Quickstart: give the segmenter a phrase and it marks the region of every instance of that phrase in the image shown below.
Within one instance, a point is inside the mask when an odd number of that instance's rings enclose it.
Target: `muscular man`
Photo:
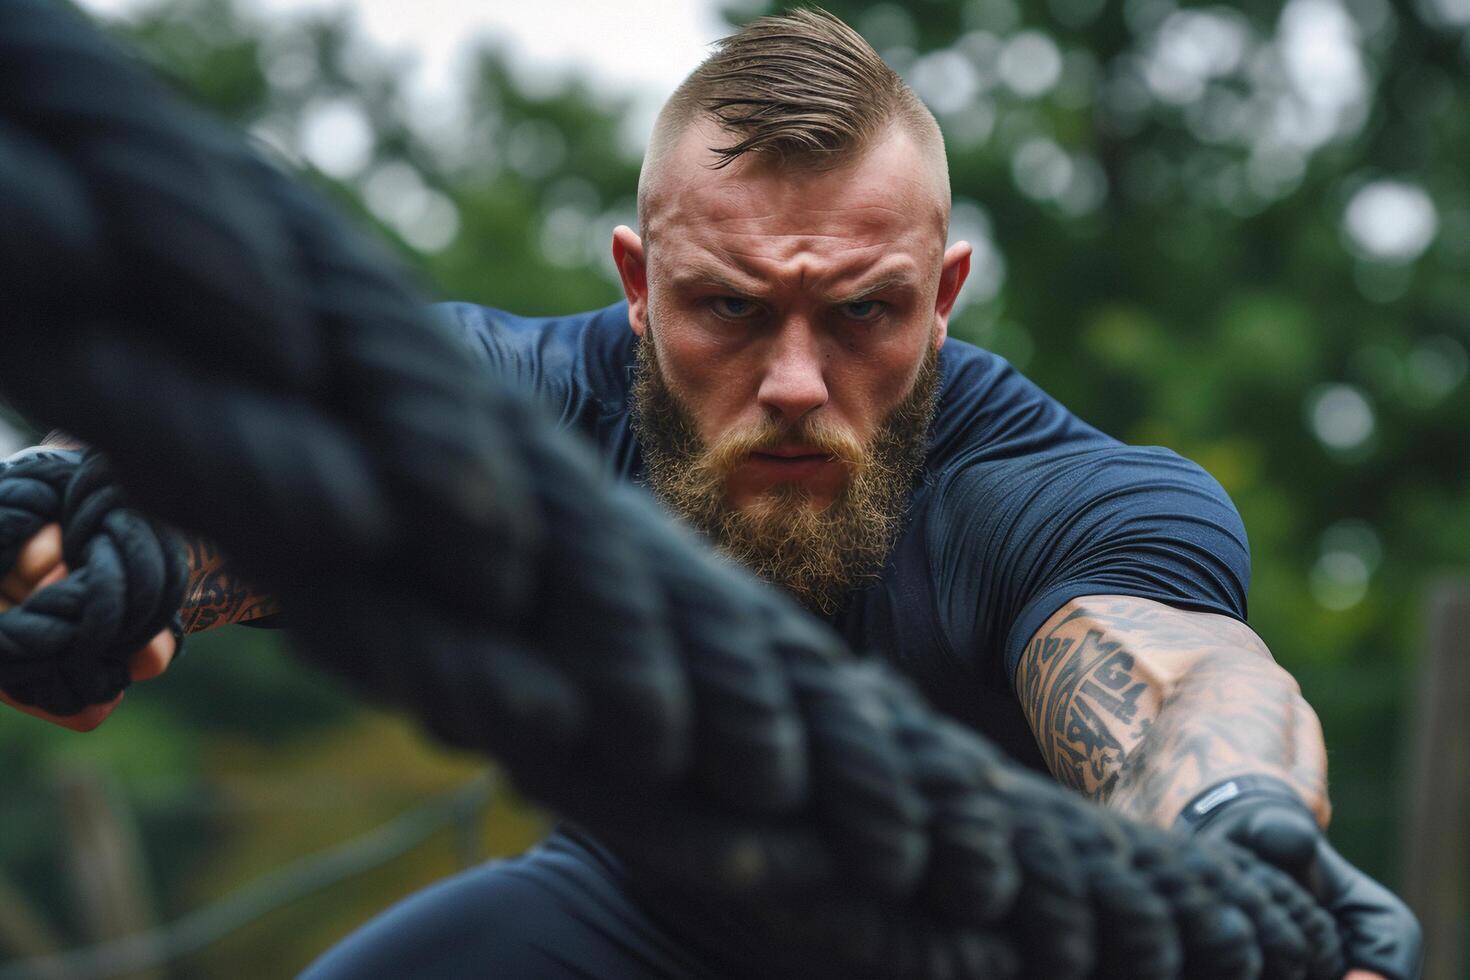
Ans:
[[[832,622],[857,651],[887,658],[914,678],[934,704],[1081,793],[1139,819],[1168,827],[1203,789],[1268,784],[1325,826],[1330,812],[1321,729],[1294,682],[1245,623],[1249,560],[1244,530],[1227,496],[1202,469],[1166,450],[1126,447],[1081,422],[992,353],[946,338],[949,317],[969,269],[971,246],[947,241],[950,195],[942,138],[933,117],[855,32],[822,13],[800,12],[756,22],[730,38],[674,94],[659,117],[639,182],[639,229],[616,228],[611,244],[627,302],[589,315],[529,320],[463,304],[445,307],[446,318],[497,377],[519,380],[600,447],[611,474],[644,483],[679,517],[706,534],[716,546]],[[798,966],[766,959],[719,910],[642,893],[595,842],[568,828],[530,855],[463,874],[391,911],[320,961],[313,976],[464,975],[492,967],[503,976],[789,975]],[[258,616],[270,606],[232,582],[219,558],[198,549],[188,619],[196,628]],[[56,568],[34,549],[7,589],[17,599]],[[163,637],[137,670],[154,674],[169,650]],[[107,706],[67,723],[91,725]]]

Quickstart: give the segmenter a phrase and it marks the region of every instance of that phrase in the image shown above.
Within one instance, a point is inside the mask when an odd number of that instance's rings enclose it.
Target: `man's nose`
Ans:
[[[826,382],[824,356],[817,338],[807,324],[789,323],[782,326],[773,339],[758,395],[760,406],[790,422],[795,422],[826,403],[829,396]]]

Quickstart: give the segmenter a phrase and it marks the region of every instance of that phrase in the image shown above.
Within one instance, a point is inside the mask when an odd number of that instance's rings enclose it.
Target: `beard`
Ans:
[[[896,538],[925,454],[939,389],[938,351],[931,343],[910,393],[884,418],[867,445],[824,418],[806,417],[793,426],[768,418],[758,425],[728,433],[709,446],[698,436],[693,414],[668,387],[652,343],[651,323],[637,346],[631,423],[642,448],[648,487],[674,515],[708,537],[721,552],[767,581],[784,588],[809,609],[827,617],[837,611],[846,595],[877,577]],[[827,507],[815,509],[808,491],[798,483],[778,483],[746,506],[737,509],[728,502],[728,480],[749,453],[771,450],[794,442],[831,455],[847,469],[847,480]]]

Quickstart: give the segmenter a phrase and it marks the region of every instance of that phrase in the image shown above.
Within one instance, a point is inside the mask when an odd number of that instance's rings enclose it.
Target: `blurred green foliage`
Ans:
[[[976,268],[952,332],[1005,354],[1086,419],[1126,441],[1165,444],[1202,462],[1234,496],[1253,538],[1252,622],[1320,709],[1332,749],[1337,840],[1351,858],[1390,881],[1405,705],[1427,583],[1470,565],[1470,169],[1470,39],[1461,4],[1424,0],[1412,8],[1377,0],[1298,0],[1181,7],[1172,0],[936,0],[908,5],[832,0],[827,6],[859,28],[934,108],[946,132],[956,204],[953,233],[977,244]],[[224,0],[166,0],[108,28],[193,99],[252,132],[381,237],[431,294],[537,314],[592,308],[619,298],[606,252],[611,227],[633,221],[637,160],[626,133],[629,106],[578,77],[526,86],[503,50],[479,50],[461,104],[422,100],[403,84],[403,66],[363,45],[345,14],[267,22]],[[471,761],[446,761],[382,720],[367,720],[337,691],[291,664],[269,635],[238,630],[198,640],[189,661],[135,693],[102,734],[84,738],[0,715],[0,763],[10,783],[0,811],[2,866],[64,937],[79,942],[56,871],[61,851],[47,789],[54,772],[84,762],[117,772],[138,816],[165,919],[296,856],[365,828],[411,798],[469,773]],[[410,860],[369,887],[341,889],[182,964],[180,974],[254,976],[296,968],[364,913],[447,869],[442,851]],[[262,766],[319,787],[343,772],[373,770],[333,805],[282,811],[250,823],[226,805]],[[520,847],[536,830],[518,810],[500,813],[501,847]],[[748,1],[728,8],[732,23],[771,8]]]

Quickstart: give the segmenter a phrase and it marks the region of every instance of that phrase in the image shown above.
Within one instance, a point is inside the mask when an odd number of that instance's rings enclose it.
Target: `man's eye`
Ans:
[[[711,302],[711,308],[716,315],[725,319],[737,320],[750,318],[758,312],[758,307],[752,301],[737,297],[723,296],[714,298]]]
[[[843,303],[840,308],[842,315],[848,319],[860,322],[870,322],[879,318],[886,310],[886,304],[875,300]]]

